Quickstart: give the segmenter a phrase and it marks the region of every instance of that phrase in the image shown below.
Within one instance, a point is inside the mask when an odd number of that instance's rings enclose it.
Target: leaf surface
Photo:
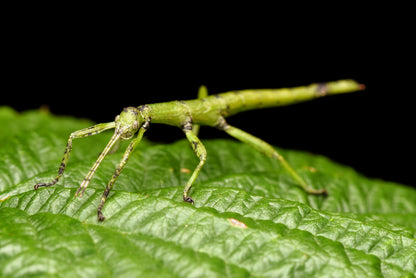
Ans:
[[[207,149],[208,159],[191,192],[195,205],[182,202],[182,190],[198,161],[185,140],[169,144],[154,144],[144,141],[133,154],[114,187],[104,209],[106,220],[102,223],[97,222],[96,210],[103,191],[121,157],[126,144],[122,143],[119,150],[105,159],[82,198],[74,197],[75,191],[111,135],[112,132],[75,140],[71,157],[63,178],[55,186],[34,191],[34,184],[51,180],[56,176],[67,138],[72,131],[90,126],[92,122],[66,117],[58,117],[37,111],[18,114],[5,106],[0,111],[0,277],[50,276],[62,277],[171,277],[416,277],[416,190],[402,185],[364,177],[348,167],[337,164],[322,156],[293,151],[278,149],[300,175],[316,188],[327,188],[329,197],[308,196],[293,181],[277,162],[264,156],[247,146],[231,140],[202,140]]]

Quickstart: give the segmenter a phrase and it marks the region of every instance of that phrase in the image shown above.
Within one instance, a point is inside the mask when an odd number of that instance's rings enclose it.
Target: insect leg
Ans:
[[[102,221],[106,219],[105,218],[102,212],[103,207],[106,201],[110,191],[121,172],[124,166],[127,162],[134,149],[141,140],[142,140],[144,132],[148,129],[148,121],[146,124],[146,121],[140,129],[139,128],[138,134],[136,138],[132,140],[125,151],[123,156],[112,177],[106,187],[101,198],[101,200],[97,210],[98,220],[98,221]]]
[[[94,135],[106,130],[116,127],[114,122],[110,122],[106,123],[99,124],[80,130],[73,132],[69,137],[61,163],[58,172],[58,174],[54,180],[48,183],[37,183],[33,188],[37,190],[40,187],[47,187],[56,184],[63,174],[69,158],[72,148],[72,143],[73,139],[85,137]]]
[[[105,157],[110,151],[115,144],[120,140],[121,133],[120,133],[116,131],[115,132],[106,146],[99,156],[95,163],[94,164],[90,169],[86,176],[80,185],[75,194],[75,196],[77,196],[82,197],[89,183],[93,176]]]
[[[192,130],[192,126],[190,124],[184,126],[183,130],[194,152],[199,159],[200,161],[194,170],[184,189],[183,196],[183,200],[190,203],[194,203],[193,199],[189,196],[188,195],[193,183],[198,176],[206,160],[207,154],[206,150],[204,146],[197,136]]]
[[[230,135],[235,138],[251,146],[267,156],[278,160],[285,169],[292,177],[307,193],[312,194],[326,194],[326,189],[314,189],[309,186],[296,172],[288,163],[271,145],[260,139],[242,130],[232,126],[228,125],[224,119],[217,127]]]
[[[208,92],[207,88],[203,85],[199,87],[198,94],[198,99],[206,98],[208,96]],[[198,136],[199,131],[200,127],[200,125],[195,124],[192,126],[192,130],[195,135]]]

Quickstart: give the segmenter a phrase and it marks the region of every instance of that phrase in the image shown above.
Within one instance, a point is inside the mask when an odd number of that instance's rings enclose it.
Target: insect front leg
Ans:
[[[296,172],[289,164],[271,145],[264,141],[242,130],[227,124],[225,119],[221,119],[220,123],[217,127],[230,135],[235,138],[247,144],[261,152],[267,156],[278,160],[285,169],[292,177],[307,193],[312,194],[319,194],[326,195],[327,193],[325,189],[314,189],[309,186]]]
[[[139,130],[137,137],[131,141],[124,153],[122,158],[113,175],[106,187],[101,198],[100,203],[97,210],[98,221],[102,221],[105,220],[105,216],[103,215],[102,210],[109,194],[114,184],[121,172],[124,166],[127,162],[134,149],[141,140],[142,140],[144,132],[148,129],[149,125],[149,121],[148,121],[143,124],[143,125]]]
[[[61,163],[59,167],[58,174],[54,180],[48,183],[37,183],[34,187],[35,191],[40,187],[46,187],[51,186],[57,183],[63,174],[69,159],[70,154],[72,149],[72,143],[73,139],[85,137],[94,135],[106,130],[116,127],[114,122],[110,122],[106,123],[99,124],[80,130],[73,132],[69,137]]]
[[[193,172],[185,187],[183,194],[183,200],[190,203],[194,203],[194,201],[188,194],[195,180],[198,176],[206,160],[207,154],[206,150],[204,146],[197,136],[192,130],[192,124],[188,123],[188,124],[184,125],[183,130],[194,152],[199,159],[200,160]]]

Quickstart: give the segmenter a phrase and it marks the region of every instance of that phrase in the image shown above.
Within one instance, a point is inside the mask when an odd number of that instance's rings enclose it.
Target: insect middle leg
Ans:
[[[227,124],[225,119],[221,119],[220,123],[217,127],[230,135],[235,138],[247,144],[256,149],[267,156],[278,160],[285,169],[292,177],[307,193],[312,194],[321,194],[326,195],[326,189],[314,189],[309,186],[296,172],[289,164],[271,145],[264,141],[242,130]]]
[[[194,203],[194,201],[188,194],[191,188],[193,183],[198,176],[206,160],[207,154],[205,147],[194,132],[193,132],[191,123],[189,124],[184,126],[183,130],[194,152],[199,159],[200,160],[193,172],[184,189],[183,194],[183,200],[190,203]]]

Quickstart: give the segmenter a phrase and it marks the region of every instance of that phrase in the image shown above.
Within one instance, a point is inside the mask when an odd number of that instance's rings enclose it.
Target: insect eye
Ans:
[[[134,130],[135,130],[139,128],[139,124],[138,121],[134,121],[132,127]]]

